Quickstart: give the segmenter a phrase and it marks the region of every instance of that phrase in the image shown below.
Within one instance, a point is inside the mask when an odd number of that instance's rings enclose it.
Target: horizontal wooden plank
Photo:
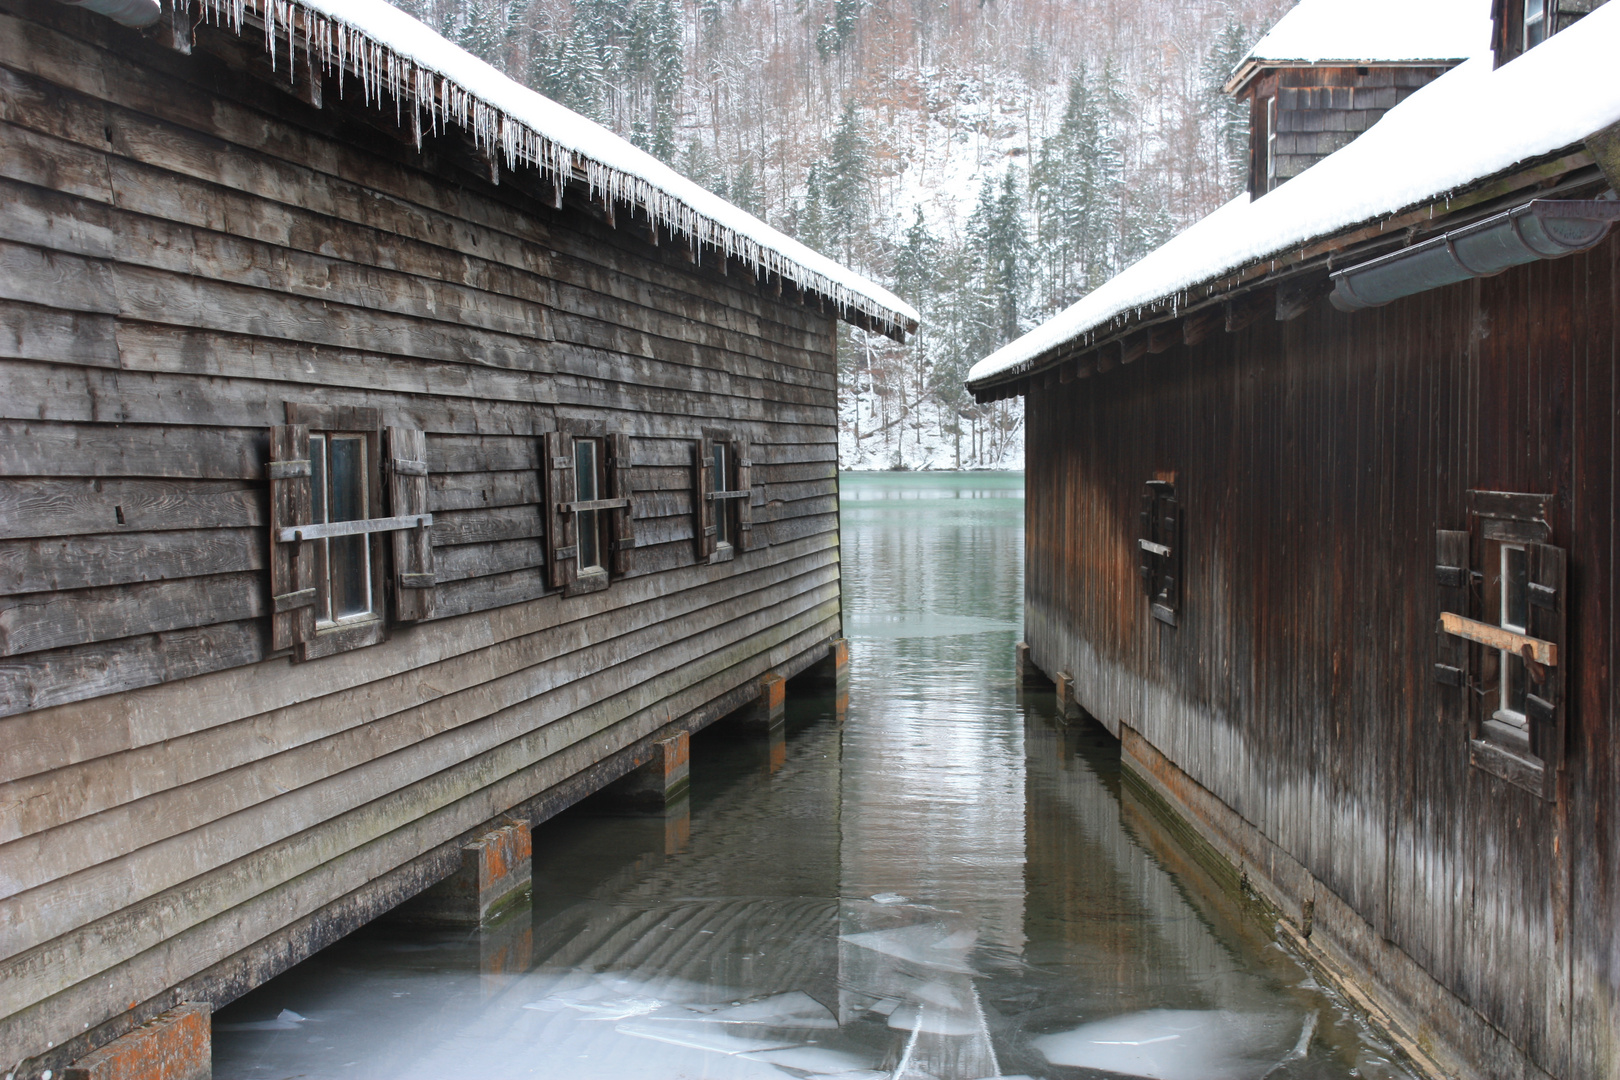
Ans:
[[[538,471],[532,468],[501,472],[429,474],[429,508],[436,513],[448,511],[519,505],[538,504],[541,498]]]
[[[104,1011],[103,1000],[145,1000],[193,971],[227,957],[244,942],[258,940],[425,851],[470,830],[668,722],[812,648],[817,648],[838,631],[836,613],[795,633],[751,643],[752,651],[734,655],[731,666],[698,673],[697,680],[674,675],[647,689],[665,696],[636,700],[640,708],[616,723],[606,722],[624,705],[606,701],[564,724],[546,725],[523,740],[515,755],[498,759],[488,755],[453,774],[438,776],[404,796],[334,823],[322,852],[337,852],[322,864],[309,864],[310,845],[276,844],[249,861],[210,874],[163,899],[170,922],[155,918],[156,900],[67,937],[12,966],[6,974],[40,1005],[17,1014],[18,1023],[76,1030]],[[130,960],[108,969],[106,956],[92,942],[91,934],[128,945]],[[495,780],[459,799],[453,793],[469,768]],[[173,948],[153,949],[153,933],[174,934]],[[231,917],[218,925],[209,919],[228,910]],[[234,936],[221,938],[219,925],[229,925]],[[42,986],[38,980],[49,974],[57,978]]]
[[[1558,648],[1557,644],[1449,612],[1442,612],[1440,621],[1443,632],[1496,649],[1505,650],[1518,656],[1527,647],[1536,663],[1551,666],[1558,665]]]
[[[435,549],[435,572],[441,588],[452,582],[544,566],[544,553],[542,543],[539,537],[490,543],[449,546]],[[467,607],[462,610],[481,610],[482,608]]]
[[[261,813],[257,808],[299,789],[312,789],[343,773],[355,786],[344,796],[328,790],[315,813],[341,812],[365,802],[367,775],[394,771],[397,753],[418,757],[431,772],[435,756],[448,766],[522,733],[511,709],[540,709],[559,717],[725,648],[837,597],[836,572],[829,568],[809,578],[792,579],[700,609],[702,616],[686,622],[687,634],[671,635],[669,618],[657,616],[621,627],[615,613],[607,613],[551,636],[535,663],[501,682],[483,681],[366,724],[352,724],[265,759],[260,768],[219,770],[55,827],[13,835],[8,827],[0,835],[0,900],[240,812]],[[170,747],[168,776],[193,748],[179,743]],[[453,731],[461,745],[434,750],[425,743]],[[428,671],[417,676],[431,681],[449,673]],[[108,849],[107,837],[117,836],[119,847]]]
[[[112,316],[68,311],[30,304],[0,301],[0,358],[48,359],[78,365],[115,368],[120,364],[119,350],[114,331],[115,321]]]
[[[267,613],[267,584],[258,573],[247,572],[56,592],[0,596],[0,658],[162,632],[251,619]]]
[[[539,505],[499,507],[461,511],[448,511],[436,515],[432,530],[432,542],[436,548],[460,544],[476,544],[543,536],[544,530]]]
[[[269,654],[267,623],[255,619],[34,653],[0,660],[0,716],[28,713],[58,705],[92,699],[120,691],[184,679],[254,663]],[[5,747],[0,756],[22,748]]]
[[[455,660],[456,669],[492,679],[505,673],[499,663],[463,663],[456,661],[603,611],[642,604],[656,597],[697,589],[729,595],[727,590],[759,588],[758,578],[779,579],[812,571],[836,559],[836,535],[820,535],[742,557],[724,578],[712,581],[707,566],[693,566],[689,543],[684,545],[683,561],[670,564],[671,573],[616,582],[610,590],[586,594],[562,604],[555,595],[444,622],[442,630],[398,636],[384,648],[365,649],[324,659],[320,664],[295,667],[270,679],[255,671],[220,671],[205,677],[153,686],[157,677],[140,665],[130,666],[129,677],[147,676],[148,680],[118,687],[132,692],[101,701],[59,697],[57,707],[27,714],[15,700],[0,699],[0,706],[15,714],[0,721],[0,782],[49,773],[77,763],[165,742],[387,679],[407,679],[423,693],[444,691],[415,679],[415,674],[432,665]],[[60,653],[63,673],[75,671],[79,660]],[[115,668],[121,657],[98,653],[98,662]],[[106,692],[106,682],[90,686],[84,697]],[[350,723],[364,720],[365,710],[350,709]],[[133,655],[144,656],[145,643]],[[0,662],[0,676],[10,669]]]
[[[0,594],[79,589],[264,569],[268,543],[265,529],[180,529],[169,532],[136,532],[0,541]]]
[[[486,719],[462,724],[451,701],[436,710],[448,728],[422,739],[404,716],[392,726],[405,737],[398,749],[336,774],[316,761],[318,779],[295,789],[252,798],[256,780],[274,782],[266,775],[215,785],[218,795],[246,800],[249,805],[235,814],[146,845],[111,864],[92,862],[79,872],[29,885],[77,853],[61,844],[47,862],[6,861],[16,876],[0,885],[9,894],[0,899],[0,954],[9,957],[104,917],[323,822],[393,796],[446,771],[456,772],[488,753],[507,758],[524,736],[617,698],[619,718],[638,700],[656,699],[658,683],[671,672],[724,669],[751,652],[824,620],[837,606],[835,583],[670,641],[661,624],[637,633],[654,646],[632,662],[610,663],[603,654],[617,651],[636,656],[636,639],[627,638],[586,646],[593,660],[546,664],[507,685],[481,683],[467,694],[488,699],[511,698],[512,706],[491,712],[485,704],[472,709]],[[0,962],[0,1006],[12,1012],[39,983],[23,987]],[[346,741],[363,755],[386,729],[367,728]],[[463,774],[462,784],[482,786],[490,779],[488,769]],[[165,830],[159,815],[147,814],[138,819]],[[110,949],[129,955],[126,942]],[[63,972],[40,973],[47,979],[61,978]],[[319,745],[305,749],[320,758]],[[325,860],[313,851],[304,857]]]
[[[0,420],[0,474],[43,477],[72,476],[228,479],[263,479],[269,440],[264,430],[230,430],[125,424],[121,425],[85,424]]]
[[[0,477],[0,538],[53,537],[117,531],[146,532],[159,530],[259,526],[267,524],[264,487],[234,480],[186,480],[16,478]],[[58,433],[54,445],[73,445]]]

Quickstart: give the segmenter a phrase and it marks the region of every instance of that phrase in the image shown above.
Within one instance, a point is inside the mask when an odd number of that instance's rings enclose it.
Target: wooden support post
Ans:
[[[1092,354],[1095,358],[1095,369],[1098,374],[1103,374],[1112,370],[1118,365],[1119,357],[1119,351],[1111,345],[1097,350]]]
[[[1331,282],[1328,277],[1298,281],[1280,287],[1276,290],[1275,307],[1275,317],[1277,321],[1290,321],[1302,315],[1318,300],[1326,296],[1331,289]]]
[[[1147,353],[1156,355],[1163,353],[1182,341],[1182,333],[1180,325],[1175,321],[1161,324],[1148,328]]]
[[[1139,334],[1130,338],[1122,339],[1120,344],[1121,350],[1121,364],[1127,364],[1134,363],[1147,353],[1149,345],[1148,335]]]
[[[827,656],[807,668],[793,679],[795,687],[818,690],[830,689],[842,685],[848,674],[848,643],[846,639],[836,638],[829,643]]]
[[[210,1006],[206,1003],[184,1003],[117,1038],[62,1070],[62,1080],[207,1080],[212,1074]]]
[[[1182,323],[1182,337],[1183,343],[1190,346],[1199,344],[1224,324],[1224,311],[1217,306],[1188,316]]]
[[[1070,719],[1078,718],[1079,709],[1075,699],[1073,676],[1065,671],[1059,671],[1055,677],[1055,682],[1058,712],[1060,718],[1066,721]]]
[[[660,810],[684,797],[689,790],[690,770],[690,734],[684,731],[652,743],[645,762],[603,792],[609,801],[635,809]]]
[[[1037,688],[1051,688],[1054,683],[1033,662],[1030,657],[1030,649],[1028,643],[1020,642],[1015,645],[1015,681],[1020,687]]]
[[[452,875],[401,906],[395,914],[403,921],[441,925],[476,926],[494,917],[522,900],[531,880],[532,837],[527,822],[507,822],[489,831],[462,847],[460,865]]]
[[[1267,289],[1230,302],[1225,305],[1225,330],[1230,333],[1242,330],[1264,315],[1275,310],[1275,299]]]

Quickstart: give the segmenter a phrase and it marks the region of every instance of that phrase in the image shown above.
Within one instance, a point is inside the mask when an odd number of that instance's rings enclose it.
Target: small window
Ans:
[[[370,501],[371,473],[366,434],[310,434],[312,523],[319,524],[365,520],[372,517]],[[318,539],[315,543],[317,566],[317,628],[373,617],[377,607],[373,587],[371,537],[363,534]]]
[[[603,487],[601,441],[594,438],[576,438],[574,442],[576,502],[587,503],[601,500]],[[576,526],[578,547],[579,573],[585,574],[606,572],[603,556],[602,529],[602,510],[593,508],[577,510]]]
[[[729,482],[728,444],[717,440],[712,443],[712,460],[714,491],[720,496],[733,489]],[[732,521],[734,510],[729,499],[716,499],[715,525],[716,529],[715,539],[717,547],[728,548],[732,546],[735,531]]]
[[[1525,546],[1504,543],[1500,547],[1498,588],[1499,592],[1499,626],[1522,635],[1528,632],[1529,589],[1527,555]],[[1499,651],[1499,696],[1494,718],[1522,732],[1529,731],[1525,709],[1528,689],[1528,674],[1523,657],[1504,649]]]
[[[1547,37],[1547,19],[1546,0],[1524,0],[1523,33],[1523,48],[1527,50],[1539,45]]]
[[[605,426],[594,422],[572,422],[572,429],[544,434],[542,475],[545,509],[545,541],[549,584],[570,595],[607,588],[611,577],[630,573],[636,540],[631,482],[631,448],[628,433],[606,431]]]
[[[1270,191],[1275,187],[1277,174],[1276,168],[1277,122],[1277,97],[1271,97],[1266,100],[1266,179],[1265,190]]]
[[[1143,494],[1139,536],[1137,543],[1140,575],[1152,618],[1171,626],[1177,626],[1180,607],[1183,523],[1181,509],[1176,497],[1174,483],[1167,478],[1147,481]]]

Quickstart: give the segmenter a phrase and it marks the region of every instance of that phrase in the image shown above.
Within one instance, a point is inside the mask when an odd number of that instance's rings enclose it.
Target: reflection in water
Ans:
[[[535,833],[533,904],[483,933],[431,933],[381,924],[354,935],[218,1014],[214,1074],[222,1079],[309,1077],[835,1078],[842,1080],[975,1080],[993,1076],[1194,1078],[1404,1076],[1374,1039],[1208,877],[1121,777],[1117,747],[1103,731],[1056,721],[1051,694],[1014,693],[1010,653],[1021,623],[1022,496],[1020,477],[989,474],[892,474],[845,477],[842,540],[852,675],[837,695],[818,699],[790,689],[786,733],[708,731],[693,740],[691,799],[660,814],[618,817],[588,802]]]

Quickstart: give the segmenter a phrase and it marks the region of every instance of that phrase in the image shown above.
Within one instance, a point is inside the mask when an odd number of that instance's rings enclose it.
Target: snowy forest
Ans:
[[[844,326],[840,343],[840,457],[844,468],[1022,468],[1022,414],[1016,401],[979,406],[962,387],[972,363],[1054,313],[1239,191],[1248,119],[1220,91],[1237,61],[1293,0],[398,0],[402,7],[517,79],[607,126],[770,224],[894,289],[923,313],[922,331],[906,346]]]

